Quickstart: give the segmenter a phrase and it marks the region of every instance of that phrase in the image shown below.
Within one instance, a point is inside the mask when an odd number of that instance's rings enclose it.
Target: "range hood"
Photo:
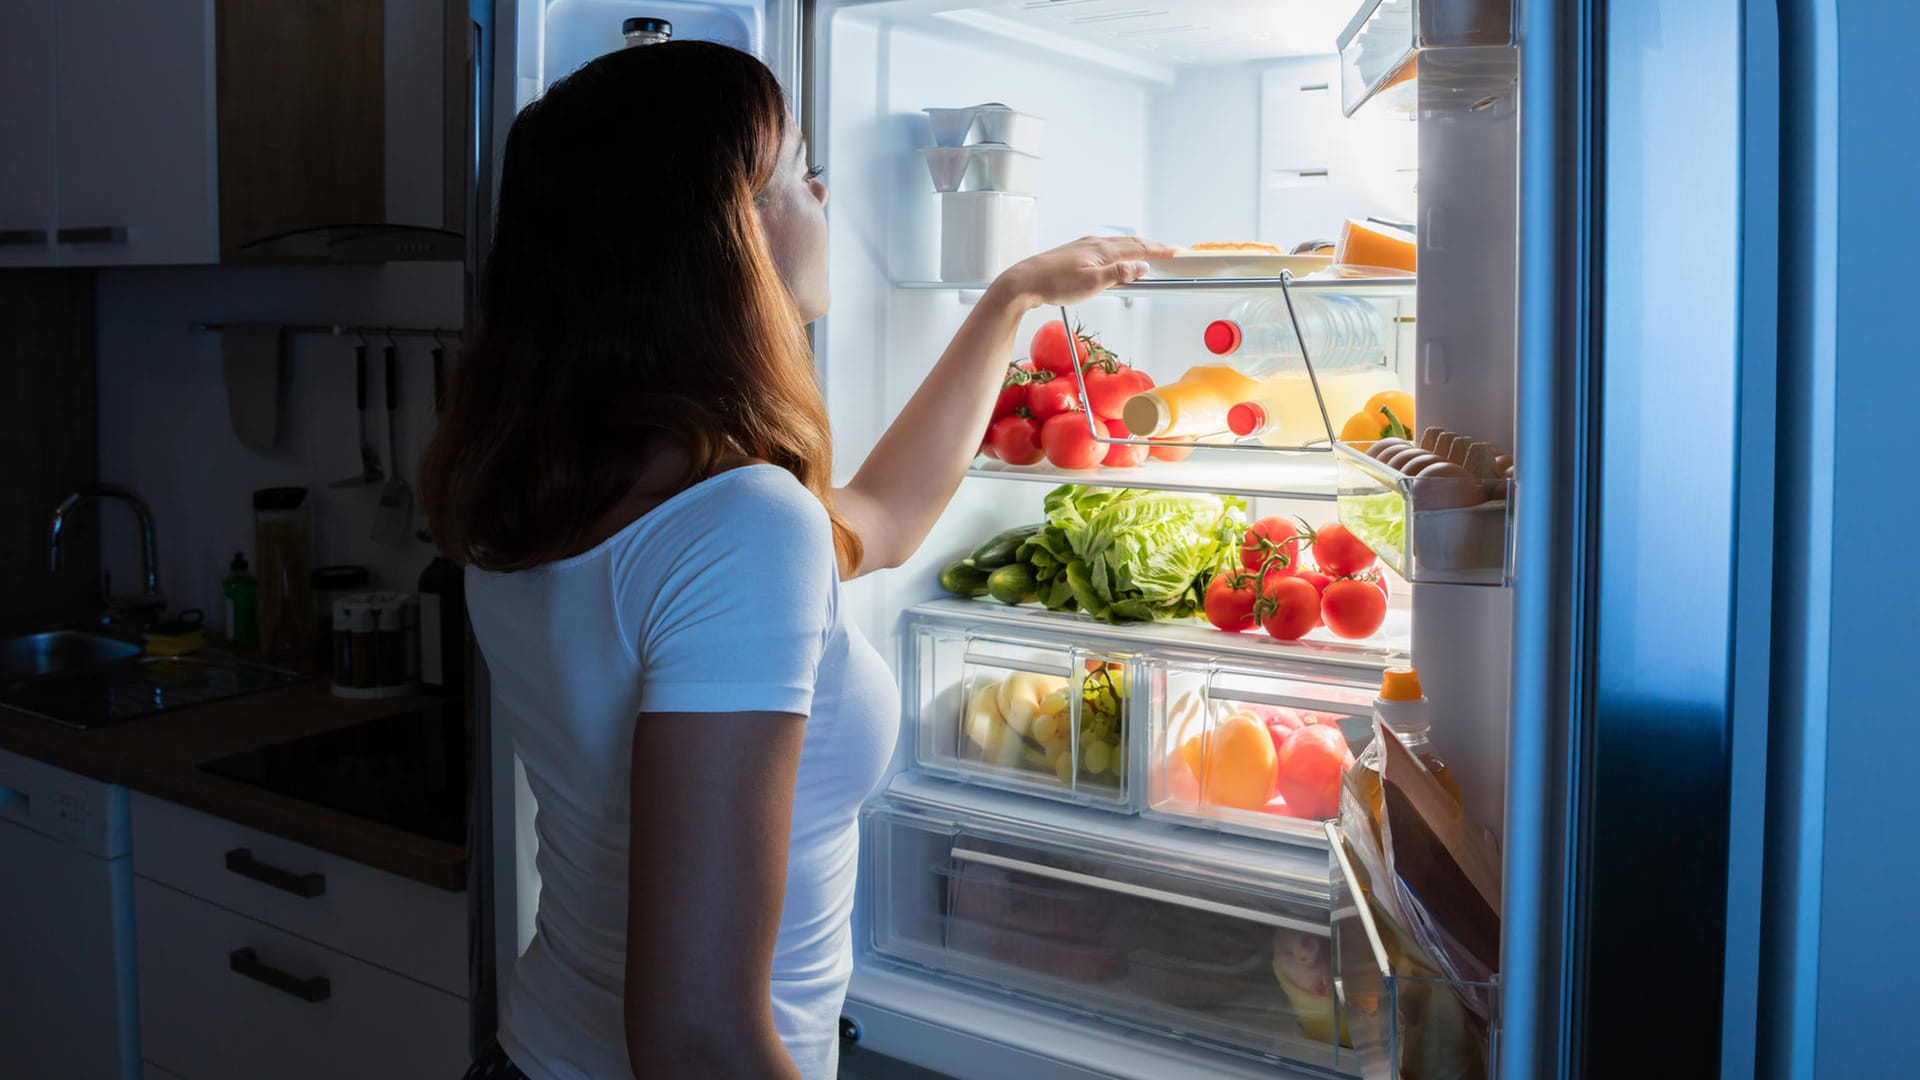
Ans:
[[[1410,113],[1416,108],[1420,54],[1442,50],[1511,46],[1514,41],[1511,0],[1370,0],[1362,4],[1337,41],[1341,67],[1341,104],[1344,115],[1352,117],[1364,106],[1371,111]]]

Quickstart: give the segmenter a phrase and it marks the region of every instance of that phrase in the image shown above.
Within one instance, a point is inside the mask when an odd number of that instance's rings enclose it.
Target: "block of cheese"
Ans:
[[[1334,255],[1334,263],[1342,265],[1371,266],[1416,272],[1416,245],[1412,235],[1402,230],[1353,219],[1346,219]]]

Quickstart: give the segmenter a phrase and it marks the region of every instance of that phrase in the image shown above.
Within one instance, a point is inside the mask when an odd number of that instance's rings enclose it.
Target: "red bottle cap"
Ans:
[[[1208,325],[1203,334],[1203,340],[1207,348],[1216,355],[1225,355],[1238,350],[1242,343],[1242,333],[1240,327],[1232,320],[1216,320]]]
[[[1240,402],[1231,407],[1227,414],[1227,425],[1234,434],[1241,436],[1253,435],[1264,430],[1268,424],[1263,406],[1254,402]]]

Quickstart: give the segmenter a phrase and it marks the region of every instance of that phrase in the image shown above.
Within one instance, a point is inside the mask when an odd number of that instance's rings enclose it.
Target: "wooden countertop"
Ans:
[[[234,697],[82,732],[0,706],[0,748],[103,782],[121,785],[449,891],[465,889],[468,855],[466,846],[450,844],[201,771],[197,766],[229,755],[426,706],[439,707],[445,700],[418,694],[373,701],[355,701],[332,696],[324,679]]]

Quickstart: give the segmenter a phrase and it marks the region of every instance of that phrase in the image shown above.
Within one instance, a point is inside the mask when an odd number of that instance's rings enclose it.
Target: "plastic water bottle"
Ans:
[[[1303,370],[1301,347],[1283,297],[1276,294],[1246,297],[1230,308],[1225,318],[1209,323],[1202,336],[1207,349],[1238,370],[1255,378],[1290,370]],[[1380,363],[1386,351],[1389,327],[1379,310],[1365,300],[1347,296],[1320,296],[1295,292],[1293,303],[1315,372]]]

